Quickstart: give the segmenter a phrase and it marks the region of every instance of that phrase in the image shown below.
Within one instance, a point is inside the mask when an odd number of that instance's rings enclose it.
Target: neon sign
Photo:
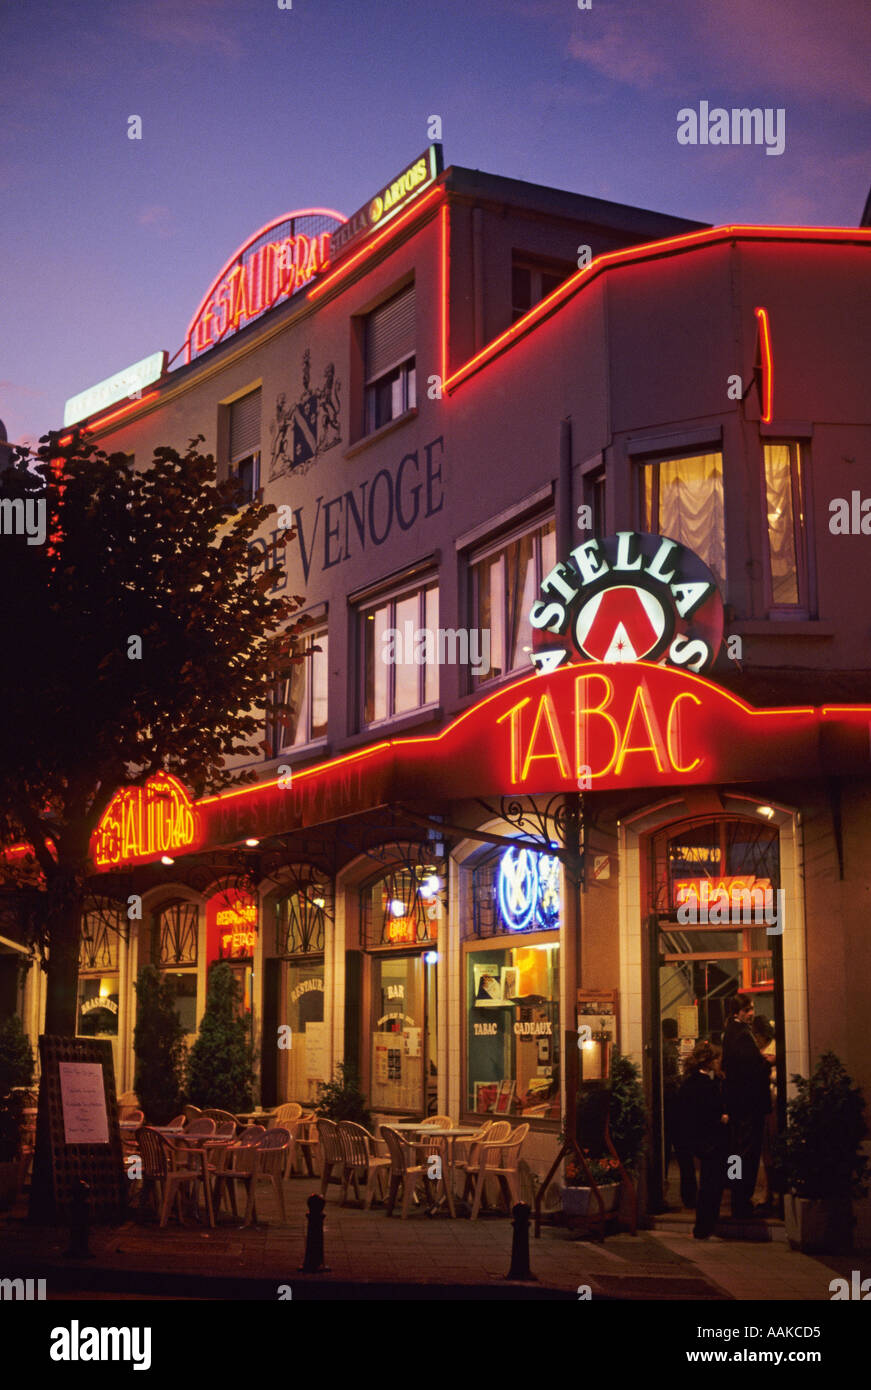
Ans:
[[[505,925],[511,930],[523,930],[533,926],[555,929],[559,921],[559,860],[554,856],[539,854],[522,846],[507,849],[500,858],[497,879],[497,892],[500,914]]]
[[[674,898],[676,907],[692,902],[697,906],[713,906],[729,908],[735,901],[741,902],[742,894],[749,893],[752,899],[755,893],[772,893],[771,879],[757,877],[753,875],[706,878],[680,879],[674,881]]]
[[[185,343],[185,360],[189,362],[227,338],[271,308],[294,295],[330,265],[331,234],[344,223],[343,215],[328,209],[315,208],[290,212],[263,227],[236,251],[209,287],[187,329]]]
[[[197,829],[197,813],[181,783],[171,774],[159,773],[150,778],[144,785],[124,788],[116,793],[95,831],[92,854],[95,864],[101,868],[110,868],[119,864],[152,860],[161,855],[191,849],[194,845]]]
[[[441,144],[431,145],[398,176],[387,184],[345,222],[333,235],[331,246],[333,260],[337,259],[371,232],[387,223],[391,218],[406,208],[409,203],[432,184],[442,171],[443,164]]]
[[[65,427],[84,419],[127,397],[139,399],[144,388],[158,380],[166,371],[167,355],[166,350],[154,353],[97,384],[68,399],[65,404],[63,422]]]
[[[208,904],[217,903],[217,908],[214,912],[214,920],[218,931],[221,959],[252,956],[256,948],[257,936],[258,911],[256,901],[249,896],[229,890]]]
[[[592,660],[610,664],[646,659],[698,671],[710,668],[722,643],[723,603],[710,569],[692,551],[668,537],[622,531],[603,539],[590,539],[577,547],[542,580],[541,597],[531,606],[530,621],[534,631],[532,661],[539,673],[552,671],[568,659]]]

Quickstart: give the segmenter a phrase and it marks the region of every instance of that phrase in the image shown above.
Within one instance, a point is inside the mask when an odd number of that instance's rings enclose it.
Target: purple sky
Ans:
[[[0,18],[3,81],[0,162],[3,238],[3,319],[0,340],[0,415],[15,442],[61,425],[64,399],[162,347],[174,355],[203,292],[236,246],[270,218],[296,207],[322,204],[349,214],[427,145],[426,118],[443,117],[445,161],[702,220],[856,226],[871,182],[871,3],[866,0],[598,0],[585,12],[572,0],[295,0],[289,12],[266,0],[5,0]],[[686,147],[676,143],[677,110],[700,103],[786,109],[786,150],[768,157],[762,147]],[[143,140],[127,139],[127,117],[142,116]]]

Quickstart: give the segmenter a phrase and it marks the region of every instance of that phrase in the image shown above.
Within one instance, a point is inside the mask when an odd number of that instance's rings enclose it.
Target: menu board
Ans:
[[[328,1080],[328,1026],[326,1022],[309,1020],[306,1025],[305,1032],[306,1066],[307,1079]]]
[[[97,1062],[59,1062],[58,1066],[64,1129],[64,1142],[68,1144],[109,1144],[109,1132],[102,1065]]]

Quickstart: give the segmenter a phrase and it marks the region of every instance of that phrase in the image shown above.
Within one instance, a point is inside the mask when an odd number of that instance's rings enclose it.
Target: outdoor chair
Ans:
[[[272,1125],[286,1128],[290,1136],[284,1178],[289,1177],[294,1167],[296,1159],[298,1124],[303,1112],[300,1104],[296,1102],[287,1102],[278,1106],[273,1116]],[[309,1160],[308,1167],[311,1174],[311,1165]]]
[[[256,1184],[261,1181],[269,1181],[276,1193],[282,1221],[287,1223],[282,1183],[284,1162],[289,1135],[285,1128],[274,1128],[265,1132],[256,1144],[248,1143],[233,1145],[225,1151],[225,1157],[230,1161],[216,1172],[215,1185],[215,1201],[218,1209],[224,1187],[227,1187],[233,1214],[237,1216],[234,1186],[237,1182],[247,1189],[247,1201],[243,1225],[248,1226],[256,1219]]]
[[[236,1129],[240,1126],[237,1117],[230,1112],[224,1110],[212,1108],[207,1108],[202,1111],[203,1117],[211,1118],[215,1121],[217,1125],[231,1123],[233,1124],[233,1132],[235,1135]]]
[[[388,1217],[392,1215],[400,1183],[403,1188],[401,1219],[406,1219],[419,1178],[426,1179],[426,1166],[413,1161],[415,1157],[414,1147],[404,1141],[399,1132],[382,1124],[381,1134],[387,1145],[390,1156],[390,1180],[386,1211]],[[431,1204],[429,1189],[425,1181],[425,1188],[428,1204]]]
[[[198,1107],[191,1105],[186,1105],[184,1108],[184,1114],[186,1122],[189,1122],[201,1116],[203,1112]]]
[[[201,1117],[193,1120],[186,1126],[183,1137],[190,1137],[213,1136],[216,1130],[215,1120],[207,1117]]]
[[[426,1118],[422,1123],[422,1128],[454,1128],[454,1123],[450,1116],[438,1115]]]
[[[119,1108],[119,1123],[134,1123],[143,1124],[145,1120],[144,1111],[137,1107],[125,1104]]]
[[[137,1134],[143,1165],[143,1191],[156,1192],[159,1199],[160,1226],[165,1228],[173,1201],[179,1201],[179,1218],[183,1221],[180,1199],[184,1189],[194,1189],[202,1183],[210,1227],[215,1225],[207,1163],[202,1155],[179,1152],[166,1137],[144,1125]]]
[[[507,1141],[493,1141],[490,1135],[477,1144],[477,1174],[472,1167],[467,1167],[465,1194],[474,1179],[474,1197],[470,1219],[475,1220],[479,1213],[487,1177],[495,1177],[498,1181],[509,1212],[522,1199],[518,1168],[520,1151],[529,1131],[529,1123],[522,1123],[515,1128]]]
[[[167,1128],[184,1128],[186,1121],[186,1117],[183,1111],[168,1121]]]
[[[342,1120],[337,1127],[343,1155],[343,1188],[341,1205],[345,1204],[349,1184],[353,1183],[355,1199],[359,1201],[358,1176],[365,1178],[366,1182],[365,1210],[371,1209],[376,1181],[390,1169],[391,1161],[389,1157],[378,1156],[374,1151],[376,1140],[363,1126]]]
[[[303,1112],[299,1119],[286,1125],[291,1130],[293,1137],[293,1154],[294,1160],[298,1153],[305,1165],[306,1170],[309,1176],[315,1176],[313,1158],[319,1147],[319,1140],[316,1127],[316,1116],[310,1112]]]
[[[317,1123],[318,1144],[321,1166],[321,1178],[320,1195],[325,1198],[334,1167],[341,1172],[345,1161],[336,1123],[326,1118],[318,1118]]]

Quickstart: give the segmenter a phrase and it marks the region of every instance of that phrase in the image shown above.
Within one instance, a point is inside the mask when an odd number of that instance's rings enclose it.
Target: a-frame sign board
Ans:
[[[113,1222],[121,1215],[124,1172],[115,1088],[112,1049],[109,1040],[41,1035],[39,1041],[41,1072],[37,1126],[37,1142],[30,1202],[30,1219],[37,1222],[68,1223],[83,1180],[88,1186],[88,1218],[94,1222]]]

